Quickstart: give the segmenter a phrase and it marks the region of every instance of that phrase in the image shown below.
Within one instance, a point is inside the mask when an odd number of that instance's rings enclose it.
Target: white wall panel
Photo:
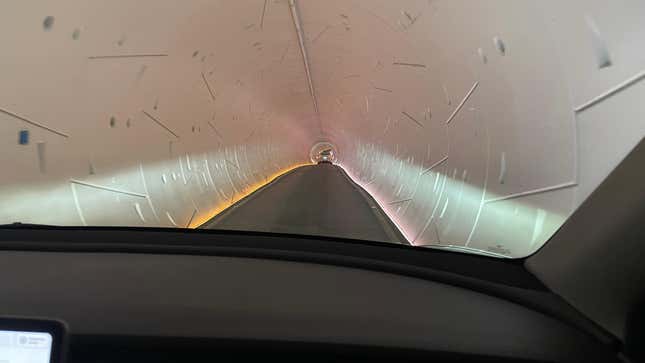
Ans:
[[[296,40],[287,5],[275,2],[267,10],[263,26],[271,29],[265,32],[259,27],[263,2],[163,1],[67,1],[52,3],[41,1],[4,3],[1,18],[3,54],[0,58],[0,110],[1,163],[0,220],[75,225],[193,226],[278,173],[305,161],[311,137],[308,124],[298,124],[304,109],[308,111],[308,95],[294,93],[294,83],[300,87],[303,74],[295,48],[285,54],[283,48]],[[29,131],[28,144],[19,145],[19,131]]]
[[[645,123],[640,115],[643,108],[634,97],[642,96],[639,74],[643,52],[633,44],[644,28],[639,18],[641,4],[633,1],[605,2],[451,1],[357,1],[303,2],[316,10],[303,6],[303,18],[322,25],[321,14],[329,14],[328,24],[334,24],[334,10],[342,8],[355,29],[363,25],[369,34],[342,55],[342,63],[351,69],[361,69],[353,87],[344,84],[344,92],[357,100],[366,93],[366,83],[384,90],[370,108],[379,112],[365,114],[359,101],[339,109],[331,117],[362,137],[343,139],[338,148],[352,151],[341,155],[342,164],[384,207],[414,245],[441,245],[453,248],[473,248],[503,255],[526,256],[541,246],[645,134]],[[341,35],[327,31],[328,50],[322,37],[315,44],[319,58],[350,41]],[[403,187],[415,189],[403,203],[396,192]],[[603,94],[608,96],[583,111],[579,107]],[[364,55],[371,48],[372,64],[382,65],[368,68]],[[386,155],[370,163],[371,154]],[[319,97],[335,97],[322,89]],[[414,166],[404,163],[414,158]]]

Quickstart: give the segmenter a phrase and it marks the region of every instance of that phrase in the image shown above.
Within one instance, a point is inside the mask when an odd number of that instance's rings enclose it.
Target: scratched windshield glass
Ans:
[[[11,11],[1,12],[0,101],[0,222],[65,226],[155,227],[245,231],[331,237],[346,241],[373,241],[507,257],[526,257],[541,247],[645,135],[640,46],[645,22],[633,15],[645,12],[645,2],[629,10],[591,5],[584,16],[575,7],[558,3],[515,1],[377,1],[373,0],[267,1],[144,0],[131,2],[77,1],[48,1],[12,2]]]

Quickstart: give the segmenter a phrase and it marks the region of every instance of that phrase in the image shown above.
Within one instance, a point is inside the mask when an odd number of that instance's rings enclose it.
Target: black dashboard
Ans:
[[[330,361],[498,361],[583,362],[615,360],[614,341],[547,290],[516,261],[382,244],[312,239],[295,236],[150,230],[92,229],[43,229],[38,230],[6,229],[0,244],[0,315],[52,317],[66,321],[70,331],[69,362],[176,362],[199,356],[214,360],[279,357],[283,360]]]

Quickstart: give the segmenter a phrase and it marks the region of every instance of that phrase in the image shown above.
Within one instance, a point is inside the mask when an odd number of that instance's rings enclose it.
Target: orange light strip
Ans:
[[[188,227],[189,228],[197,228],[199,227],[224,211],[237,202],[255,192],[261,188],[272,182],[279,177],[293,170],[304,166],[313,165],[312,163],[304,163],[300,164],[297,164],[281,170],[267,177],[267,181],[255,183],[244,190],[234,195],[231,201],[220,204],[208,212],[196,216]]]

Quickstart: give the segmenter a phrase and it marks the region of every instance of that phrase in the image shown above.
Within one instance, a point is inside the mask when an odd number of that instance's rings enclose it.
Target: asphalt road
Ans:
[[[349,178],[340,167],[329,164],[321,164],[298,168],[280,177],[232,206],[200,227],[210,229],[241,230],[327,236],[396,243],[406,243],[400,233],[372,198]]]

